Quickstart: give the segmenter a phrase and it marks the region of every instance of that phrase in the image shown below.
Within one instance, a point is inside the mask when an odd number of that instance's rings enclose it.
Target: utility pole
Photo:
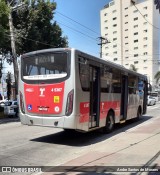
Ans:
[[[104,44],[110,43],[106,38],[102,37],[98,37],[99,40],[100,38],[100,43],[97,44],[100,45],[100,58],[102,58],[102,48]]]
[[[13,26],[12,16],[11,12],[12,14],[12,10],[9,14],[9,24],[11,39],[11,46],[12,50],[13,64],[14,70],[15,84],[15,91],[17,97],[18,94],[18,70],[17,57],[15,45],[14,31]]]
[[[13,10],[17,10],[17,9],[22,7],[24,4],[22,3],[18,5],[14,6],[16,7],[11,7],[10,3],[8,1],[8,7],[10,8],[10,12],[8,17],[9,21],[10,34],[11,38],[11,47],[12,51],[13,63],[14,72],[15,84],[15,92],[17,97],[18,93],[18,70],[17,57],[16,50],[15,41],[14,30],[12,16],[12,12]]]

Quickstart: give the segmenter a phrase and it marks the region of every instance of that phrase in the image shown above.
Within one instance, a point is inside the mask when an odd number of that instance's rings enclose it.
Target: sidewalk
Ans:
[[[69,175],[79,174],[80,175],[95,174],[96,171],[100,174],[103,174],[103,172],[108,172],[108,174],[124,174],[135,175],[133,174],[139,175],[141,174],[146,175],[153,174],[155,175],[160,173],[160,118],[156,118],[152,118],[151,120],[141,124],[135,127],[112,137],[103,141],[103,142],[91,145],[87,153],[81,156],[67,162],[54,169],[58,173],[52,172],[47,172],[42,175],[52,175],[54,174],[59,175],[64,173],[57,171],[62,169],[66,170],[64,174]]]

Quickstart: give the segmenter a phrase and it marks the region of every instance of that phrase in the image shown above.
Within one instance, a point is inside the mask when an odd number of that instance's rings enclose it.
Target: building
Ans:
[[[100,13],[101,23],[101,36],[108,39],[110,42],[107,44],[103,45],[102,50],[102,57],[109,60],[122,65],[126,67],[126,68],[130,68],[131,63],[137,68],[137,72],[147,75],[149,80],[152,85],[155,84],[154,76],[159,69],[158,63],[159,57],[159,34],[158,34],[160,30],[159,25],[159,11],[157,10],[153,0],[132,0],[136,3],[132,3],[131,0],[113,0],[104,6]]]

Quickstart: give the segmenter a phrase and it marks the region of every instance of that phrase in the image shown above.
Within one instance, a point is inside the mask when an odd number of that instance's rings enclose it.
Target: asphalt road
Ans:
[[[97,131],[92,132],[83,134],[84,133],[71,132],[67,133],[61,129],[56,129],[52,128],[32,126],[33,127],[22,125],[18,120],[14,119],[13,122],[5,121],[1,122],[0,127],[0,166],[55,166],[64,164],[77,158],[84,155],[90,151],[104,149],[104,143],[108,145],[105,149],[112,147],[111,141],[116,140],[119,136],[122,137],[122,134],[130,131],[134,131],[147,123],[148,124],[152,123],[152,119],[156,119],[160,120],[160,103],[158,103],[154,106],[149,106],[148,109],[147,115],[141,117],[141,119],[137,122],[128,122],[122,125],[116,125],[114,132],[110,134],[103,134]],[[118,146],[121,147],[121,145]],[[132,162],[129,163],[132,164]]]

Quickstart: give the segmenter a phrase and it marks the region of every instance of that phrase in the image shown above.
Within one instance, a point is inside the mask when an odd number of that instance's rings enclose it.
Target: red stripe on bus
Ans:
[[[115,116],[120,116],[120,101],[110,101],[106,102],[101,102],[100,105],[100,119],[106,118],[107,114],[110,109],[113,109],[115,113]],[[88,102],[83,102],[81,103],[80,104],[80,117],[79,121],[80,123],[89,122],[90,105],[90,103]]]

